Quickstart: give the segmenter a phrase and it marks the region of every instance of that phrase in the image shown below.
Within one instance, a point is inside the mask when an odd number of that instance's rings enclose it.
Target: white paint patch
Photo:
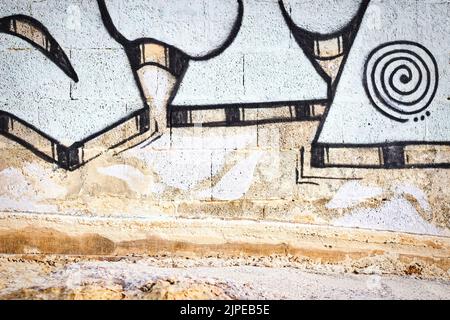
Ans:
[[[126,182],[130,189],[137,193],[142,194],[150,194],[154,193],[158,194],[163,192],[164,186],[154,182],[151,176],[147,176],[137,169],[131,166],[127,165],[113,165],[113,166],[98,168],[97,171],[102,174],[108,176],[116,178],[122,180]]]
[[[257,152],[237,164],[223,176],[221,180],[210,190],[206,190],[200,193],[200,197],[205,197],[211,194],[213,199],[231,201],[240,199],[249,189],[252,183],[255,169],[262,154],[261,152]]]
[[[353,207],[366,200],[379,196],[383,193],[383,189],[379,187],[365,186],[356,181],[352,181],[345,184],[340,188],[334,197],[326,206],[327,209],[344,209]]]
[[[194,188],[202,182],[218,174],[225,164],[227,155],[234,150],[244,148],[254,140],[254,136],[248,134],[225,136],[211,136],[205,137],[199,133],[199,136],[184,136],[177,134],[173,134],[171,140],[169,135],[164,135],[153,143],[143,148],[138,146],[123,154],[128,157],[135,157],[142,160],[161,178],[161,182],[165,185],[186,191]],[[212,165],[212,153],[215,148],[220,148],[222,152],[216,153],[214,159],[214,165]]]
[[[0,185],[0,210],[5,211],[13,210],[14,211],[37,212],[41,213],[45,212],[52,213],[57,212],[57,206],[51,205],[45,205],[37,203],[44,197],[39,192],[46,189],[44,183],[38,187],[38,191],[34,189],[33,185],[25,175],[19,170],[12,168],[7,168],[0,172],[0,181],[2,182]]]
[[[238,14],[238,2],[234,0],[179,0],[175,1],[159,0],[120,1],[114,0],[108,0],[106,3],[113,22],[121,34],[131,40],[142,38],[152,38],[174,46],[193,56],[202,57],[211,51],[222,47],[230,34]]]
[[[397,195],[407,194],[413,196],[417,201],[422,209],[426,211],[431,211],[431,208],[426,195],[423,190],[413,185],[407,184],[403,184],[405,185],[400,185],[396,187],[395,191]]]
[[[38,190],[38,196],[40,199],[49,198],[63,198],[66,196],[67,192],[66,188],[56,183],[51,179],[53,172],[49,169],[44,168],[36,163],[29,163],[23,167],[23,172],[30,178],[34,181],[35,189]]]
[[[338,218],[332,221],[332,225],[340,227],[360,228],[390,231],[442,236],[450,236],[450,231],[441,229],[424,220],[415,209],[410,202],[402,198],[395,198],[378,208],[372,209],[357,209],[345,217]]]
[[[148,150],[147,152],[141,152],[140,156],[146,163],[150,167],[158,174],[164,184],[168,186],[187,191],[193,188],[198,184],[205,180],[210,178],[211,174],[211,152],[202,150],[172,150],[152,151]]]
[[[171,105],[178,106],[244,104],[264,103],[286,101],[305,101],[326,99],[328,95],[328,84],[319,74],[300,46],[292,45],[293,37],[280,9],[278,1],[274,0],[265,1],[243,0],[244,9],[242,22],[238,34],[228,48],[220,55],[208,60],[190,61],[187,71],[183,78],[173,101]]]
[[[47,205],[38,203],[33,199],[25,197],[19,200],[17,199],[12,199],[4,196],[0,196],[0,211],[19,211],[24,212],[47,213],[55,213],[59,211],[56,205]]]

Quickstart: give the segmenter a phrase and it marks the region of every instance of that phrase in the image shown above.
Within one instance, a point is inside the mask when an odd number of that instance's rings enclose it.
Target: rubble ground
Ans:
[[[383,274],[374,266],[370,266],[362,273],[351,273],[335,268],[291,266],[286,266],[272,258],[271,263],[260,261],[254,257],[239,257],[228,259],[213,257],[198,259],[194,258],[162,256],[157,257],[143,256],[116,257],[25,255],[0,255],[0,299],[149,299],[153,300],[198,299],[345,299],[450,299],[450,281],[435,279],[421,279],[416,276]]]

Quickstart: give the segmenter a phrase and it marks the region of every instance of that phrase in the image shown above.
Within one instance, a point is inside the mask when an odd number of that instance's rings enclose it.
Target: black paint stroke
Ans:
[[[380,50],[398,45],[405,45],[414,46],[424,51],[433,62],[435,73],[432,75],[428,66],[420,55],[410,50],[404,49],[398,49],[390,51],[378,58],[374,65],[370,75],[376,96],[386,107],[402,115],[412,115],[420,113],[427,109],[434,99],[438,88],[439,76],[438,66],[436,60],[431,52],[425,47],[419,43],[408,41],[395,41],[385,43],[375,48],[370,54],[366,60],[363,77],[363,83],[366,94],[374,107],[385,116],[392,120],[400,122],[407,122],[410,120],[398,118],[387,112],[375,102],[369,90],[368,85],[367,73],[369,64],[372,62],[373,58]],[[412,106],[424,99],[431,89],[432,93],[429,101],[420,109],[409,112],[403,111],[390,105],[382,96],[379,90],[380,90],[376,85],[375,72],[380,61],[391,54],[400,54],[405,53],[413,56],[420,61],[427,72],[427,81],[425,90],[421,97],[412,102],[405,102],[395,99],[388,94],[388,97],[393,101],[401,105]],[[404,57],[398,57],[391,60],[385,65],[383,67],[380,81],[382,82],[382,88],[384,92],[388,92],[385,82],[383,82],[385,70],[391,61],[400,60],[405,60],[415,64],[415,62],[408,58]],[[422,72],[420,75],[417,86],[411,92],[400,92],[397,88],[396,92],[400,94],[410,94],[417,90],[420,86],[423,78]],[[393,82],[392,78],[395,73],[395,69],[389,80],[391,88],[396,89],[392,82]],[[431,88],[430,80],[433,75],[435,79],[435,86]],[[412,74],[411,70],[408,69],[409,73]],[[416,68],[420,71],[420,66]]]
[[[111,146],[105,146],[106,151],[120,146],[150,130],[150,117],[148,108],[144,105],[142,109],[138,110],[92,135],[89,136],[68,146],[65,145],[31,124],[8,112],[0,110],[0,135],[1,135],[23,146],[42,159],[49,162],[57,164],[61,168],[71,171],[79,168],[83,165],[99,156],[103,151],[88,159],[85,156],[84,148],[86,144],[125,123],[134,119],[136,123],[136,132]],[[35,19],[24,15],[15,15],[12,16],[0,18],[0,33],[8,34],[19,37],[29,43],[41,52],[75,82],[80,81],[68,57],[56,40],[50,33],[44,25]],[[46,48],[40,45],[29,38],[23,35],[11,30],[11,25],[15,25],[16,21],[24,23],[33,28],[45,38],[47,43]],[[31,143],[28,136],[14,134],[14,123],[20,124],[48,143],[51,148],[51,155]]]
[[[179,88],[188,69],[188,64],[172,92],[168,101],[168,107],[167,124],[178,127],[189,126],[194,125],[188,121],[180,121],[174,116],[181,112],[185,112],[189,113],[195,110],[210,110],[217,109],[224,110],[226,115],[225,121],[206,123],[202,125],[211,127],[228,126],[244,126],[260,124],[266,124],[293,121],[317,121],[323,118],[319,115],[308,115],[309,105],[318,104],[327,104],[331,95],[331,90],[332,82],[330,76],[306,53],[304,48],[300,47],[319,76],[325,81],[329,89],[327,93],[328,99],[278,101],[262,102],[247,103],[249,102],[235,103],[223,103],[203,105],[198,105],[178,106],[172,104],[179,90]],[[250,108],[268,108],[285,107],[292,106],[296,108],[298,115],[294,116],[287,120],[283,119],[275,118],[258,120],[246,121],[238,117],[230,117],[236,110]],[[233,28],[232,35],[226,43],[230,46],[239,33],[245,8],[241,0],[239,0],[239,14]],[[220,54],[206,56],[201,59],[191,59],[194,60],[208,60],[213,58]],[[301,113],[304,116],[299,116]]]
[[[97,0],[103,22],[110,35],[126,49],[133,47],[139,44],[149,43],[154,44],[158,44],[167,48],[177,51],[182,55],[186,57],[190,60],[198,60],[196,61],[208,60],[218,56],[226,50],[233,42],[239,32],[242,23],[244,10],[243,0],[236,0],[238,3],[238,14],[229,35],[222,45],[199,57],[193,56],[174,46],[154,38],[143,37],[131,40],[126,38],[116,27],[110,14],[107,6],[105,0]]]
[[[434,146],[450,146],[450,142],[413,140],[409,141],[398,141],[382,143],[355,144],[347,143],[317,143],[327,117],[325,117],[321,125],[312,144],[312,153],[311,166],[318,168],[350,168],[373,169],[398,169],[437,168],[450,169],[450,161],[446,161],[437,163],[409,163],[405,151],[406,147],[423,146],[423,145]],[[401,114],[410,115],[420,113],[427,109],[433,100],[437,91],[439,79],[438,68],[437,62],[431,52],[426,48],[420,44],[408,41],[395,41],[385,43],[377,47],[371,52],[366,61],[362,78],[364,88],[367,95],[373,106],[381,113],[389,119],[400,122],[405,122],[409,121],[405,119],[400,119],[388,113],[376,104],[368,89],[367,73],[368,65],[376,53],[380,50],[393,45],[401,45],[403,44],[417,46],[428,54],[434,65],[435,69],[435,74],[431,75],[427,65],[419,55],[408,50],[395,50],[387,53],[378,60],[392,53],[406,53],[411,54],[424,64],[428,72],[428,81],[432,75],[436,79],[434,88],[431,88],[431,84],[427,82],[426,90],[424,95],[417,100],[422,100],[432,89],[432,95],[429,102],[419,110],[412,112],[404,112],[392,107],[392,110]],[[374,149],[378,147],[379,157],[379,163],[371,165],[332,163],[325,157],[331,149]],[[379,92],[375,90],[377,97],[380,101],[384,101]],[[374,74],[372,71],[371,75],[373,84],[375,83]],[[414,105],[414,103],[402,103],[404,105]],[[325,114],[327,115],[329,111],[329,108]]]
[[[297,163],[296,176],[296,183],[300,185],[306,184],[309,185],[314,185],[318,186],[321,184],[312,181],[319,180],[330,180],[351,181],[355,181],[364,180],[361,178],[356,178],[358,177],[350,178],[339,177],[321,176],[312,176],[306,175],[304,171],[305,171],[306,166],[305,161],[306,163],[305,154],[305,148],[301,146],[299,157],[299,163]]]
[[[361,22],[370,0],[366,0],[361,3],[357,13],[355,15],[347,25],[341,29],[332,33],[323,34],[306,30],[297,26],[294,22],[287,10],[282,0],[279,0],[279,5],[285,20],[298,44],[304,49],[306,54],[316,60],[332,60],[345,55],[349,52],[354,37],[359,28]],[[340,54],[328,57],[320,57],[315,54],[314,46],[315,42],[331,40],[339,37],[342,37],[342,50]]]
[[[223,119],[210,122],[202,120],[201,125],[204,127],[230,127],[249,126],[280,123],[293,122],[305,122],[320,121],[322,116],[314,111],[317,104],[325,105],[328,100],[301,101],[297,102],[287,101],[282,102],[254,103],[242,105],[228,104],[188,106],[172,106],[169,110],[169,125],[172,127],[192,127],[198,124],[193,122],[192,117],[193,112],[212,110],[220,110],[224,112]],[[246,110],[264,109],[266,108],[277,109],[287,107],[291,110],[289,116],[279,116],[264,118],[258,116],[257,119],[247,119],[245,115]]]
[[[4,17],[0,18],[0,33],[9,34],[18,37],[27,42],[37,49],[56,65],[69,77],[76,82],[80,81],[68,57],[57,41],[43,24],[34,18],[24,15],[14,15],[12,16]],[[46,48],[38,44],[31,39],[15,31],[11,30],[11,26],[16,26],[18,22],[25,23],[33,28],[40,33],[46,40]]]
[[[330,95],[329,100],[330,104],[334,97],[336,88],[347,60],[348,56],[360,27],[370,2],[370,0],[365,0],[360,4],[359,9],[352,20],[342,29],[330,34],[324,34],[307,31],[297,26],[293,21],[282,0],[279,0],[279,5],[284,18],[292,33],[297,43],[303,50],[308,58],[315,67],[319,74],[325,74],[326,77],[329,77],[320,65],[318,61],[321,60],[332,60],[342,56],[343,58],[336,79],[330,87]],[[322,59],[314,54],[314,42],[328,40],[337,38],[338,37],[343,37],[343,43],[342,54],[335,57],[330,57],[326,59]]]
[[[118,121],[98,132],[68,146],[65,145],[34,126],[12,114],[0,110],[0,135],[1,135],[21,145],[29,150],[43,160],[56,164],[61,168],[72,171],[77,169],[101,155],[104,152],[99,152],[91,158],[86,158],[84,152],[85,145],[95,139],[109,132],[120,125],[133,120],[136,122],[136,133],[112,145],[105,147],[105,151],[116,148],[149,131],[149,113],[147,108],[137,111]],[[14,123],[19,123],[38,136],[48,142],[52,149],[52,156],[48,155],[38,147],[27,141],[27,136],[13,134]]]
[[[427,146],[437,146],[450,147],[450,142],[437,142],[413,141],[400,141],[384,143],[370,144],[333,144],[315,143],[312,147],[312,154],[311,165],[315,168],[342,168],[365,169],[450,169],[450,161],[445,161],[437,163],[409,163],[405,151],[406,147]],[[374,149],[378,148],[380,160],[378,164],[369,165],[363,164],[351,164],[333,163],[326,159],[326,154],[333,149]]]

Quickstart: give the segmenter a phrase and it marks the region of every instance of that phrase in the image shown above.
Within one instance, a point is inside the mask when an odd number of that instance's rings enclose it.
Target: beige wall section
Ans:
[[[311,167],[311,145],[321,121],[286,121],[292,117],[292,106],[268,106],[264,108],[239,108],[241,118],[253,121],[254,125],[231,127],[206,127],[201,123],[225,121],[225,109],[197,110],[189,115],[194,126],[186,128],[167,128],[165,104],[175,83],[174,76],[152,65],[145,65],[137,73],[146,101],[150,106],[152,121],[158,122],[159,133],[153,136],[153,129],[122,147],[106,150],[114,143],[134,134],[138,130],[133,119],[85,145],[82,152],[92,160],[77,170],[67,171],[41,159],[22,146],[0,135],[0,253],[45,253],[119,255],[132,253],[157,254],[206,255],[210,254],[231,255],[282,256],[290,262],[301,261],[347,266],[348,270],[357,271],[375,262],[386,272],[413,274],[450,278],[450,260],[450,169],[388,169],[325,168],[321,169]],[[357,149],[330,149],[324,162],[347,164],[383,165],[379,148]],[[450,149],[444,146],[410,146],[405,150],[409,163],[439,162],[450,159]],[[168,62],[167,52],[160,45],[149,45],[141,62],[155,62],[165,66]],[[316,43],[324,55],[340,54],[339,39]],[[326,72],[335,80],[342,57],[330,62],[319,62]],[[42,145],[50,157],[55,148],[39,138],[28,137]],[[325,105],[309,106],[319,116],[325,113]],[[266,124],[265,120],[274,118],[284,122]],[[27,133],[27,128],[18,126],[14,130]]]

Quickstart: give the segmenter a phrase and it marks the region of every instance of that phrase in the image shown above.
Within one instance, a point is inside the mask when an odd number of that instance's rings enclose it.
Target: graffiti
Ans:
[[[429,106],[433,100],[438,87],[438,69],[436,60],[431,53],[424,47],[419,44],[405,41],[389,43],[383,45],[372,52],[366,62],[364,80],[365,88],[374,106],[387,117],[402,122],[406,122],[412,119],[417,123],[420,113],[424,114],[419,118],[425,121],[425,115],[429,117],[432,114],[428,111],[424,112]]]
[[[169,92],[173,93],[177,91],[184,74],[192,61],[201,61],[211,59],[219,55],[230,46],[239,31],[244,11],[242,0],[223,1],[222,5],[229,16],[235,16],[235,20],[218,24],[217,29],[221,35],[212,45],[201,45],[195,37],[198,25],[197,20],[206,20],[207,16],[198,16],[195,11],[188,17],[189,21],[175,26],[176,34],[163,32],[158,33],[158,39],[147,36],[156,32],[146,28],[140,29],[131,18],[134,15],[139,15],[141,21],[151,24],[150,18],[155,18],[161,24],[173,22],[174,16],[153,17],[150,13],[135,12],[131,3],[123,2],[120,7],[114,6],[114,2],[102,0],[98,0],[99,6],[104,24],[111,36],[124,47],[130,60],[131,67],[137,78],[144,97],[147,101],[153,99],[145,83],[146,74],[163,70],[167,71],[172,79]],[[157,131],[163,131],[171,124],[183,123],[183,113],[172,113],[166,107],[170,104],[166,102],[158,113],[153,106],[153,115],[156,121]],[[119,30],[111,13],[117,16],[122,12],[127,12],[121,15],[125,22],[122,26],[123,32],[126,32],[127,37]],[[190,1],[179,1],[179,5],[185,10],[189,12]],[[166,7],[165,1],[154,4],[158,7]],[[180,31],[184,36],[178,36]],[[188,25],[188,32],[184,31]],[[170,97],[168,101],[174,99]]]
[[[450,168],[450,161],[446,155],[450,145],[450,126],[447,118],[448,110],[448,94],[450,87],[447,48],[445,41],[436,41],[427,31],[432,24],[434,34],[448,34],[448,23],[446,15],[435,11],[435,5],[421,2],[419,11],[405,3],[372,0],[367,10],[368,14],[384,12],[397,17],[394,23],[386,23],[384,15],[378,15],[380,28],[374,28],[373,17],[369,14],[364,16],[359,30],[346,58],[345,64],[336,83],[336,91],[312,145],[312,166],[319,168],[335,167],[348,168],[381,168],[390,169],[413,168]],[[360,153],[362,149],[367,156],[363,159],[356,156],[344,158],[340,154]],[[419,21],[417,25],[413,21]]]
[[[64,169],[73,170],[95,158],[105,150],[119,146],[131,139],[141,135],[149,130],[149,112],[137,90],[134,77],[130,73],[127,59],[122,49],[116,48],[114,40],[110,39],[105,29],[95,27],[102,25],[98,9],[87,3],[79,2],[85,7],[74,11],[82,13],[83,22],[75,23],[72,18],[73,10],[67,10],[67,5],[60,2],[47,1],[40,3],[33,3],[31,7],[35,13],[12,2],[0,10],[0,50],[1,72],[2,86],[0,90],[0,134],[24,146],[43,159],[57,164]],[[19,48],[14,51],[8,48]]]
[[[191,1],[178,0],[175,6],[163,1],[78,1],[70,6],[55,0],[48,0],[25,6],[13,3],[0,9],[0,62],[2,85],[0,89],[0,134],[24,146],[42,158],[68,170],[75,170],[108,150],[132,147],[144,141],[150,143],[173,127],[206,126],[247,126],[290,121],[318,121],[319,127],[311,147],[311,167],[373,168],[450,167],[450,160],[417,157],[418,147],[436,149],[450,147],[450,127],[447,117],[449,78],[446,41],[435,41],[428,35],[426,26],[432,24],[436,34],[449,34],[445,14],[427,14],[434,4],[424,3],[422,13],[405,4],[374,0],[316,1],[290,0],[244,0],[200,1],[194,6]],[[358,157],[339,157],[339,152],[362,148],[377,155],[369,160]],[[200,111],[222,111],[221,117],[210,120],[194,120],[193,113]],[[305,173],[305,149],[301,148],[299,179],[320,178]],[[289,111],[283,117],[262,111],[283,108]],[[385,12],[398,17],[393,25],[383,22]],[[21,48],[13,52],[7,48]],[[331,70],[330,63],[338,67]]]
[[[245,114],[245,108],[263,108],[269,106],[282,106],[289,105],[294,107],[298,120],[314,117],[314,105],[327,102],[330,78],[322,71],[318,72],[300,47],[296,45],[290,46],[290,30],[285,22],[277,1],[260,2],[243,0],[244,8],[242,20],[238,33],[228,48],[221,54],[211,59],[190,62],[182,81],[173,96],[173,100],[169,101],[170,108],[181,111],[222,108],[226,109],[226,118],[224,122],[214,125],[236,125],[248,123]],[[250,124],[255,123],[250,120]]]
[[[326,1],[316,2],[293,0],[280,0],[280,6],[284,17],[296,41],[305,51],[311,59],[311,61],[320,67],[320,61],[332,60],[343,56],[348,53],[354,38],[359,28],[363,16],[368,4],[368,0],[362,1],[347,0],[345,1]]]
[[[15,16],[5,17],[0,19],[0,33],[10,34],[21,38],[34,46],[43,53],[46,57],[52,61],[66,73],[73,81],[78,82],[78,77],[66,54],[59,44],[51,35],[47,29],[38,21],[28,16],[22,15],[13,15]]]

